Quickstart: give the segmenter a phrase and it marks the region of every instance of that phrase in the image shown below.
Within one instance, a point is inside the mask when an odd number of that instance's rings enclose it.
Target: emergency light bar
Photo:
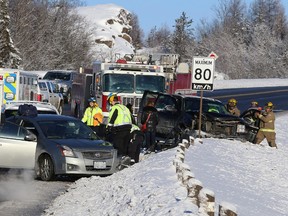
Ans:
[[[136,70],[134,71],[152,72],[163,72],[163,66],[151,65],[144,65],[130,64],[112,63],[104,63],[106,64],[102,64],[102,70],[127,70],[131,71]]]

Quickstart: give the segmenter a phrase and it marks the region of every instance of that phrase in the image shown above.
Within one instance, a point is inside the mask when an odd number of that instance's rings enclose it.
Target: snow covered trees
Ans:
[[[9,0],[9,8],[11,19],[11,26],[10,28],[15,44],[21,53],[21,56],[23,60],[22,66],[27,70],[69,69],[77,69],[81,66],[86,66],[91,64],[92,60],[90,50],[90,46],[92,42],[90,39],[90,34],[88,30],[87,25],[81,17],[74,11],[75,7],[79,5],[78,1],[71,1],[67,0],[55,1],[46,0],[42,1],[24,0]],[[1,6],[0,11],[3,11]]]
[[[0,0],[0,67],[7,68],[12,68],[16,69],[18,68],[21,61],[18,50],[14,47],[13,41],[11,37],[9,29],[10,19],[8,12],[8,0]]]

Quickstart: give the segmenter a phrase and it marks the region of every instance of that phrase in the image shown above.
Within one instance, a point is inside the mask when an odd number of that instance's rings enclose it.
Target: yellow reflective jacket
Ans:
[[[86,123],[89,126],[99,126],[101,122],[103,118],[103,114],[101,108],[97,107],[89,107],[85,110],[82,120],[82,122]],[[100,120],[98,122],[94,117],[95,115],[99,117],[96,119]],[[98,116],[102,116],[102,119],[100,117]]]

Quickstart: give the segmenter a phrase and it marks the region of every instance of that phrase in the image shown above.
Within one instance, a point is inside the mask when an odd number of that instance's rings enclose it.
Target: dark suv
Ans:
[[[145,91],[143,95],[138,114],[138,123],[141,117],[143,108],[149,100],[153,100],[158,111],[160,121],[157,127],[157,131],[156,135],[159,142],[165,145],[172,146],[177,145],[180,140],[189,136],[198,137],[199,135],[199,123],[200,97],[196,96],[172,95],[164,93]],[[254,142],[258,129],[257,122],[249,122],[245,120],[249,118],[248,113],[245,118],[230,115],[221,101],[210,98],[202,98],[202,105],[201,132],[201,137],[210,137],[232,139],[238,139],[238,140]],[[254,111],[250,113],[253,115]]]

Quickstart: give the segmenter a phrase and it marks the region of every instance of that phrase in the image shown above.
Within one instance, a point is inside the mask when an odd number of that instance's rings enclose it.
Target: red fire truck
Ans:
[[[163,71],[163,67],[158,65],[154,65],[134,64],[136,63],[129,64],[123,60],[118,60],[117,63],[107,63],[95,62],[93,65],[93,85],[92,89],[94,89],[97,100],[97,102],[104,112],[104,116],[108,116],[107,98],[110,93],[116,93],[120,98],[121,103],[125,105],[129,103],[133,105],[133,113],[136,114],[138,110],[141,98],[144,91],[148,89],[153,91],[164,92],[167,88],[165,75]]]

